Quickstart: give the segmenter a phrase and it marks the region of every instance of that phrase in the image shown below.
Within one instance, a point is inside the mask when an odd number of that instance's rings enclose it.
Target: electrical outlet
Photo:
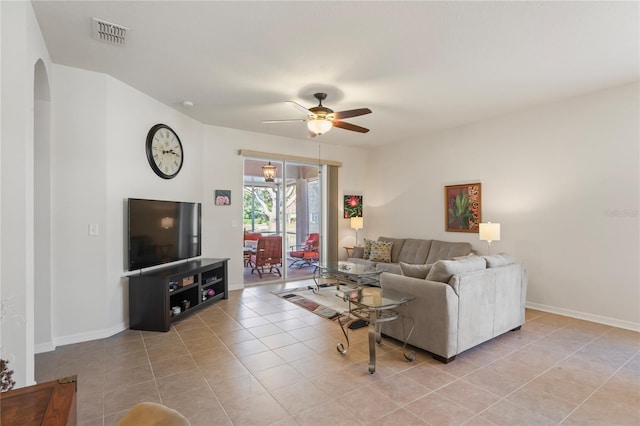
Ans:
[[[92,236],[98,236],[99,234],[99,225],[97,224],[89,224],[89,235]]]

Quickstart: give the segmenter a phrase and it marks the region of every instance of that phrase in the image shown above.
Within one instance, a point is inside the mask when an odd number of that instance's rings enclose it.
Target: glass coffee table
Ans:
[[[376,344],[381,344],[381,327],[382,323],[395,320],[401,318],[404,327],[404,319],[411,321],[411,327],[408,334],[404,333],[405,337],[403,343],[403,356],[410,362],[415,361],[415,351],[406,351],[406,342],[410,337],[414,328],[414,323],[413,319],[402,315],[393,308],[404,305],[414,300],[413,296],[404,294],[394,291],[371,287],[358,287],[339,291],[336,295],[349,303],[349,316],[343,321],[339,319],[339,323],[347,342],[346,348],[342,343],[338,343],[337,350],[343,355],[347,353],[349,346],[349,325],[355,321],[360,320],[368,322],[369,351],[369,363],[368,370],[371,375],[375,372],[376,364]]]
[[[321,279],[331,279],[335,281],[338,290],[340,290],[340,284],[355,286],[353,285],[359,285],[380,286],[380,275],[383,271],[375,267],[361,264],[343,261],[318,264],[320,265],[315,269],[313,277],[315,285],[314,292],[318,293]]]

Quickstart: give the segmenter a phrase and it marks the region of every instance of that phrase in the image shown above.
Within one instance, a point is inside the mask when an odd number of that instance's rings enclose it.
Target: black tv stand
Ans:
[[[179,264],[153,270],[129,277],[129,313],[130,329],[154,331],[169,331],[172,322],[177,321],[194,312],[220,299],[228,299],[228,281],[227,266],[228,258],[218,259],[204,258],[192,260]],[[174,312],[175,307],[179,307],[179,312]]]

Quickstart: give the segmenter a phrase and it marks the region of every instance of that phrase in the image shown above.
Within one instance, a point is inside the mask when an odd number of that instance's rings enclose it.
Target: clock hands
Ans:
[[[163,150],[162,152],[163,156],[165,154],[172,154],[178,156],[179,156],[179,154],[173,150],[173,148],[169,150]]]

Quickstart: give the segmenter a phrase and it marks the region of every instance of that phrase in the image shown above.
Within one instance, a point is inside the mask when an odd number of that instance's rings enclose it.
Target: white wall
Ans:
[[[0,183],[1,213],[0,231],[2,299],[6,315],[2,324],[2,356],[10,359],[17,387],[33,383],[34,321],[34,221],[33,203],[34,159],[33,124],[34,104],[34,64],[42,57],[46,68],[51,63],[30,2],[0,2],[0,12],[1,67],[1,88],[2,120],[0,153],[1,169]]]
[[[486,254],[486,243],[478,241],[477,234],[444,232],[444,185],[478,181],[482,183],[482,220],[501,223],[502,239],[492,245],[493,252],[504,251],[524,262],[529,274],[528,304],[533,307],[640,330],[639,219],[640,180],[639,175],[639,86],[635,84],[587,95],[546,106],[453,129],[402,144],[390,144],[374,151],[369,172],[370,183],[365,199],[367,222],[364,233],[372,238],[382,235],[400,237],[409,236],[471,242],[477,251]]]
[[[54,142],[53,169],[54,229],[53,242],[54,285],[54,344],[59,345],[109,336],[126,328],[128,319],[128,283],[125,263],[125,200],[130,197],[203,202],[203,257],[230,257],[230,288],[243,288],[241,254],[242,228],[242,193],[243,163],[237,149],[248,149],[314,158],[318,158],[318,144],[307,140],[295,140],[204,125],[128,86],[106,75],[59,65],[53,65]],[[177,132],[183,145],[185,162],[181,171],[175,179],[165,180],[155,175],[148,164],[145,149],[146,134],[156,123],[165,123]],[[342,176],[354,185],[364,186],[364,176],[356,171],[365,167],[363,150],[338,147],[325,147],[321,151],[325,159],[347,158]],[[233,203],[228,207],[214,207],[213,194],[215,189],[231,189]],[[99,224],[100,236],[88,236],[88,225]]]

